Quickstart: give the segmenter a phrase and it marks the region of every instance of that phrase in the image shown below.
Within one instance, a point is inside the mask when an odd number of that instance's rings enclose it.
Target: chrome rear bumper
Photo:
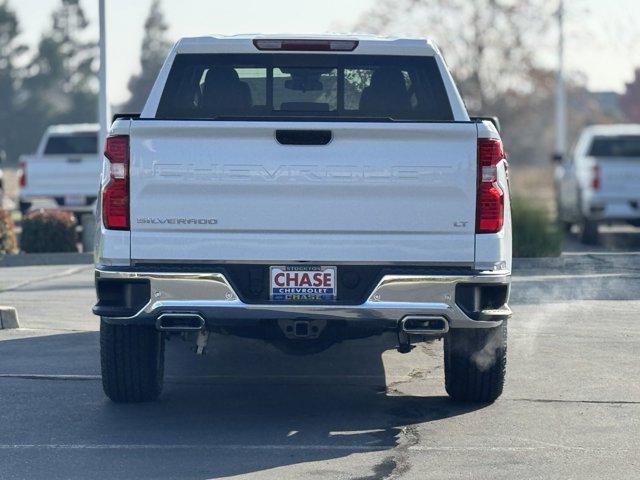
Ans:
[[[244,303],[222,273],[131,272],[96,269],[96,279],[127,280],[148,280],[150,285],[150,298],[146,304],[134,313],[124,316],[108,315],[108,321],[115,323],[144,323],[153,324],[160,315],[167,313],[196,312],[204,317],[208,324],[233,326],[249,321],[295,319],[324,320],[335,320],[382,324],[391,329],[395,329],[401,320],[408,316],[425,315],[441,316],[446,318],[450,328],[484,328],[496,326],[512,314],[506,303],[501,308],[483,311],[478,319],[471,319],[456,302],[456,286],[465,283],[488,285],[510,285],[510,272],[482,272],[472,275],[384,275],[364,302],[356,305],[330,304]],[[105,316],[96,305],[94,313]]]

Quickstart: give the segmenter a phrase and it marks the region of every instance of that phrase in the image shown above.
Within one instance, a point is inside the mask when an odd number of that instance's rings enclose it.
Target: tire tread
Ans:
[[[156,400],[162,391],[164,362],[164,340],[161,333],[157,331],[152,327],[132,325],[112,325],[101,319],[100,336],[102,383],[105,394],[115,402],[142,402]]]
[[[502,325],[488,329],[452,329],[444,340],[445,366],[445,388],[450,397],[455,400],[469,402],[490,403],[496,400],[503,392],[506,370],[507,334],[507,322],[503,321]],[[474,355],[481,351],[492,342],[495,348],[494,362],[486,368],[481,368],[474,359]]]

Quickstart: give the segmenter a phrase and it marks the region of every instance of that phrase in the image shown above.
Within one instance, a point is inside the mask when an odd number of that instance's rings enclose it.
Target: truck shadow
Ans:
[[[395,464],[393,448],[419,442],[411,426],[468,413],[480,407],[457,404],[441,396],[421,396],[426,387],[420,381],[431,375],[429,364],[441,361],[425,350],[410,353],[424,365],[406,369],[397,363],[386,370],[381,356],[389,345],[376,339],[346,342],[323,353],[307,357],[288,356],[261,342],[219,337],[207,357],[196,357],[180,342],[170,341],[167,351],[167,380],[164,393],[159,402],[133,405],[114,404],[103,398],[98,375],[98,335],[92,332],[0,341],[0,373],[14,373],[88,375],[85,381],[61,381],[0,378],[6,420],[0,443],[11,445],[27,443],[47,448],[52,442],[59,446],[54,455],[40,455],[37,447],[30,451],[29,469],[41,467],[52,474],[47,478],[170,478],[203,479],[255,473],[287,466],[293,467],[297,479],[306,476],[293,466],[339,459],[355,454],[370,454],[368,462],[391,470]],[[320,477],[337,477],[336,465],[318,464],[313,466]],[[29,389],[21,405],[12,405],[13,389]],[[29,411],[29,428],[20,418]],[[420,392],[420,396],[401,393],[404,389]]]

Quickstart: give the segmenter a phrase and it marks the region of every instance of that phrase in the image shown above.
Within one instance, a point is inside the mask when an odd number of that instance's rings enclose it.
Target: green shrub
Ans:
[[[533,204],[525,199],[516,198],[511,201],[513,232],[513,257],[538,257],[557,256],[561,253],[562,235],[558,226],[544,207]]]
[[[77,252],[76,239],[76,227],[77,223],[74,215],[69,212],[57,210],[38,210],[30,213],[24,217],[22,221],[21,250],[27,253]]]
[[[10,212],[0,209],[0,255],[10,253],[14,253],[16,249],[16,241],[14,223]]]

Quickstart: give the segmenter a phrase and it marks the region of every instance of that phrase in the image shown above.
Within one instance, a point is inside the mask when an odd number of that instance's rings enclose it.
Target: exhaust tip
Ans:
[[[192,331],[198,331],[204,328],[205,324],[205,320],[201,315],[194,313],[164,313],[158,317],[156,324],[156,328],[161,331],[177,332]]]
[[[401,320],[401,330],[406,333],[420,335],[441,335],[447,333],[449,330],[449,325],[447,319],[441,316],[407,316]]]

